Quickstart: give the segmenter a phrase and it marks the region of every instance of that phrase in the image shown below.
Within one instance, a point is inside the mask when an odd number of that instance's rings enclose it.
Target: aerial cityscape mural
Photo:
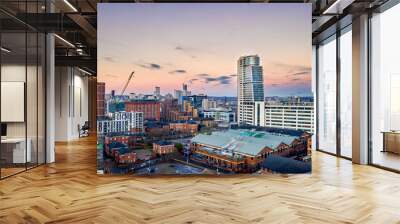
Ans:
[[[99,4],[98,14],[97,151],[97,170],[99,174],[126,174],[130,175],[177,174],[230,174],[247,173],[252,174],[275,173],[311,173],[311,147],[314,130],[314,107],[311,76],[311,4],[181,4]]]

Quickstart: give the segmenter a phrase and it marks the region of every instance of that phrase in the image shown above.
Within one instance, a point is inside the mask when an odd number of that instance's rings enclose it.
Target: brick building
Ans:
[[[105,114],[105,83],[103,82],[98,82],[97,85],[97,116],[104,116]]]
[[[174,143],[166,141],[161,141],[153,143],[153,153],[157,154],[158,155],[163,155],[175,152],[175,147]]]
[[[179,122],[170,123],[169,126],[170,130],[184,133],[188,133],[193,134],[197,133],[199,125],[195,122],[189,121],[183,121]]]
[[[231,129],[227,131],[217,131],[209,135],[201,134],[196,135],[192,140],[191,150],[192,154],[191,159],[209,166],[228,171],[238,173],[246,173],[253,172],[260,169],[263,162],[270,155],[289,157],[299,154],[307,153],[311,149],[310,141],[311,135],[305,132],[301,134],[294,135],[262,131],[258,131],[242,129]]]
[[[143,135],[138,134],[124,133],[118,133],[114,134],[110,134],[106,135],[104,139],[105,147],[106,151],[109,150],[109,146],[111,143],[115,143],[122,144],[126,146],[131,149],[139,147],[140,148],[144,147],[144,139]]]
[[[165,121],[170,121],[175,119],[175,115],[179,110],[178,100],[176,99],[167,99],[161,102],[161,119]]]
[[[161,112],[160,102],[159,102],[155,100],[134,100],[136,101],[126,102],[125,105],[125,110],[128,112],[143,112],[144,114],[144,120],[155,120],[159,121],[160,119],[160,110]]]
[[[136,159],[137,157],[135,152],[133,152],[126,148],[120,148],[122,149],[115,150],[114,153],[114,158],[117,164],[121,165],[124,164],[132,164],[136,162]]]

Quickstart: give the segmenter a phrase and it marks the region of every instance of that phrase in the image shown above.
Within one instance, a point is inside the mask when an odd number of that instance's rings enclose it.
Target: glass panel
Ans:
[[[341,149],[341,155],[347,157],[352,158],[352,34],[351,29],[349,31],[341,35],[340,40],[340,110],[341,132]]]
[[[39,32],[38,38],[39,36],[38,47],[38,102],[38,164],[42,164],[45,163],[45,61],[46,57],[45,50],[45,35],[40,33]]]
[[[1,155],[2,177],[8,176],[25,170],[26,160],[30,161],[30,150],[26,151],[26,135],[25,102],[26,80],[26,34],[21,32],[22,33],[1,33],[1,45],[3,50],[1,50],[1,116],[2,128]]]
[[[37,55],[38,51],[37,47],[38,43],[38,37],[36,31],[31,33],[27,33],[27,85],[26,83],[27,89],[26,99],[27,107],[26,106],[27,114],[27,149],[31,151],[30,156],[31,157],[27,164],[28,168],[33,167],[37,165],[38,155],[38,143],[37,139],[38,125],[37,115],[38,116],[37,106],[38,90],[37,86],[38,82],[38,66],[37,68],[38,59]]]
[[[318,98],[316,98],[317,88],[317,77],[316,79],[317,73],[316,69],[317,65],[317,49],[315,45],[313,45],[312,48],[312,88],[314,103],[313,114],[316,114],[316,108],[317,110],[316,104],[316,100],[314,100]],[[314,116],[313,120],[314,128],[314,132],[312,136],[312,149],[315,150],[316,148],[316,140],[315,127],[317,116]]]
[[[372,139],[372,163],[393,169],[400,170],[400,102],[399,98],[400,94],[400,65],[398,55],[400,51],[400,34],[396,28],[400,19],[400,5],[397,5],[392,8],[380,14],[376,15],[372,18],[372,53],[371,95],[371,119],[372,123],[371,127]]]
[[[329,41],[319,46],[318,51],[318,89],[319,87],[318,100],[319,107],[318,109],[319,121],[318,144],[320,150],[326,151],[332,153],[336,153],[336,41],[334,36]]]
[[[45,73],[45,35],[29,28],[23,23],[11,18],[0,12],[1,56],[0,60],[1,70],[1,102],[2,140],[0,146],[0,177],[2,178],[25,170],[29,168],[45,162]],[[20,13],[43,13],[45,10],[45,0],[39,1],[1,1],[0,6],[15,14]],[[29,20],[34,23],[33,19]]]
[[[26,95],[27,131],[27,150],[31,150],[30,156],[31,156],[30,160],[27,164],[28,169],[29,168],[37,166],[38,160],[38,106],[37,108],[38,100],[38,58],[38,33],[34,30],[27,29],[27,80],[26,85],[27,91]],[[37,1],[33,1],[31,2],[27,2],[26,13],[37,13],[39,10],[39,6]],[[36,17],[30,18],[31,22],[36,23],[35,19]]]

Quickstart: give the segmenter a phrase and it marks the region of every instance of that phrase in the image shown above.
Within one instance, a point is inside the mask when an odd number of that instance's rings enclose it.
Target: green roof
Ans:
[[[260,151],[266,147],[268,147],[274,150],[282,143],[289,145],[298,137],[296,136],[287,135],[273,132],[260,131],[256,131],[244,129],[230,129],[226,131],[219,131],[213,132],[209,135],[203,134],[199,134],[195,136],[192,140],[192,142],[216,147],[220,148],[224,150],[231,151],[238,153],[248,154],[253,156],[257,155]]]

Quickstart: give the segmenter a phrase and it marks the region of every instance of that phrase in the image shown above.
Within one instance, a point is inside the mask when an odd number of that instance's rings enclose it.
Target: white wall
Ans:
[[[15,64],[3,64],[1,68],[1,82],[24,82],[26,85],[26,108],[24,101],[20,112],[27,114],[26,120],[19,122],[6,122],[7,126],[7,137],[12,138],[23,138],[27,136],[31,148],[32,162],[36,162],[37,158],[39,163],[44,163],[45,144],[44,137],[45,132],[44,129],[45,124],[44,115],[44,91],[43,87],[44,85],[43,78],[44,74],[40,72],[40,65],[37,72],[37,67],[28,65],[27,67],[23,64],[13,63]],[[13,113],[11,107],[6,108],[4,107],[0,109],[4,112]],[[24,94],[24,90],[20,90],[20,94]],[[2,96],[3,98],[8,96]]]
[[[55,141],[68,141],[79,138],[78,125],[83,125],[85,121],[88,121],[88,78],[82,75],[85,75],[75,68],[69,67],[56,67],[55,94]]]
[[[8,64],[10,65],[2,65],[1,70],[1,81],[14,81],[25,82],[26,68],[24,63],[24,65],[12,64],[14,65]],[[10,122],[12,123],[7,123],[7,137],[25,137],[25,122]],[[1,108],[1,110],[7,110],[7,108]]]
[[[88,97],[88,78],[83,76],[80,72],[76,74],[77,70],[75,70],[74,81],[74,96],[72,96],[74,100],[74,107],[72,111],[73,111],[72,127],[72,135],[74,138],[79,137],[79,133],[77,127],[79,123],[82,126],[85,122],[86,121],[88,121],[88,104],[89,106]]]
[[[5,64],[7,65],[2,65],[1,70],[1,81],[8,82],[15,82],[13,81],[22,82],[26,82],[25,77],[26,79],[26,71],[29,74],[28,79],[31,74],[36,74],[36,67],[31,66],[25,67],[25,65],[11,64]],[[25,128],[26,122],[7,122],[7,131],[8,137],[25,137]],[[27,106],[34,107],[36,108],[37,99],[36,98],[36,88],[27,88]],[[33,124],[28,125],[28,129],[31,127],[36,130],[36,117],[36,113],[27,113],[28,122],[34,121],[35,127],[33,127]],[[28,86],[36,86],[36,80],[27,80],[29,81]],[[7,108],[0,108],[3,110],[7,110]],[[29,110],[28,108],[28,112],[32,112]],[[29,138],[29,132],[28,135]]]

